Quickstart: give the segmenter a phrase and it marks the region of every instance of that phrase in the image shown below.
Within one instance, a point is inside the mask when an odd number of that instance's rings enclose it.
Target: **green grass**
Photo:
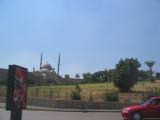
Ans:
[[[160,87],[160,81],[154,83],[148,82],[150,81],[147,81],[143,82],[138,82],[132,89],[132,91],[139,92],[145,92],[153,88]],[[82,90],[85,89],[91,90],[94,89],[98,89],[96,90],[101,89],[103,90],[108,89],[118,89],[116,88],[115,88],[113,83],[92,83],[88,84],[79,84],[79,85]],[[75,89],[75,85],[56,85],[51,86],[37,86],[29,87],[28,90],[30,91],[34,90],[33,91],[38,89],[39,90],[46,90],[44,91],[53,90],[62,90],[71,89]]]
[[[105,88],[110,89],[114,88],[114,87],[113,83],[92,83],[90,84],[79,84],[80,88],[85,89],[95,89],[93,88],[97,89],[99,88],[102,89],[107,89]],[[37,89],[46,89],[44,90],[53,89],[74,89],[75,87],[75,85],[54,85],[52,86],[35,86],[29,87],[29,90],[35,89],[39,88]]]

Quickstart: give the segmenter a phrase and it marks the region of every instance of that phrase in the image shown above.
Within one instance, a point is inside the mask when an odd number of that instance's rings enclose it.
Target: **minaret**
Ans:
[[[57,73],[59,76],[60,64],[60,54],[59,52],[58,63],[58,68]]]
[[[43,57],[43,53],[41,51],[40,63],[40,70],[41,70]]]

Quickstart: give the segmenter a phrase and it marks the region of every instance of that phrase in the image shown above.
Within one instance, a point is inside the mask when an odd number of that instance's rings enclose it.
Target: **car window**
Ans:
[[[154,99],[151,99],[147,100],[141,103],[142,106],[147,106],[145,105],[151,104],[151,103],[153,100]]]
[[[151,101],[151,104],[154,105],[160,105],[160,99],[155,99]]]

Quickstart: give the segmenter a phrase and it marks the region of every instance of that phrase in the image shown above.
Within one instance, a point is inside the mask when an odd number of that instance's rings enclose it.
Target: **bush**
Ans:
[[[77,84],[75,86],[75,91],[72,92],[71,95],[72,100],[80,100],[81,98],[80,94],[81,90],[80,86]]]
[[[118,101],[119,95],[119,91],[118,90],[114,90],[110,92],[106,92],[104,95],[104,100],[107,101]]]
[[[71,94],[72,101],[73,100],[81,100],[80,93],[79,91],[73,91]]]
[[[80,84],[76,84],[75,87],[78,92],[81,92],[81,89],[79,85]]]
[[[156,96],[160,96],[160,88],[158,87],[151,89],[150,91],[146,93],[143,99],[144,101],[152,97]]]

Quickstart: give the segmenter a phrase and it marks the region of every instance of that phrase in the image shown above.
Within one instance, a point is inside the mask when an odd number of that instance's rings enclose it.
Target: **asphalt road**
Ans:
[[[29,110],[27,111],[23,111],[22,120],[123,120],[120,113],[118,112],[64,112],[42,111],[37,111]],[[0,109],[0,120],[10,120],[10,112],[3,110],[5,109]]]

